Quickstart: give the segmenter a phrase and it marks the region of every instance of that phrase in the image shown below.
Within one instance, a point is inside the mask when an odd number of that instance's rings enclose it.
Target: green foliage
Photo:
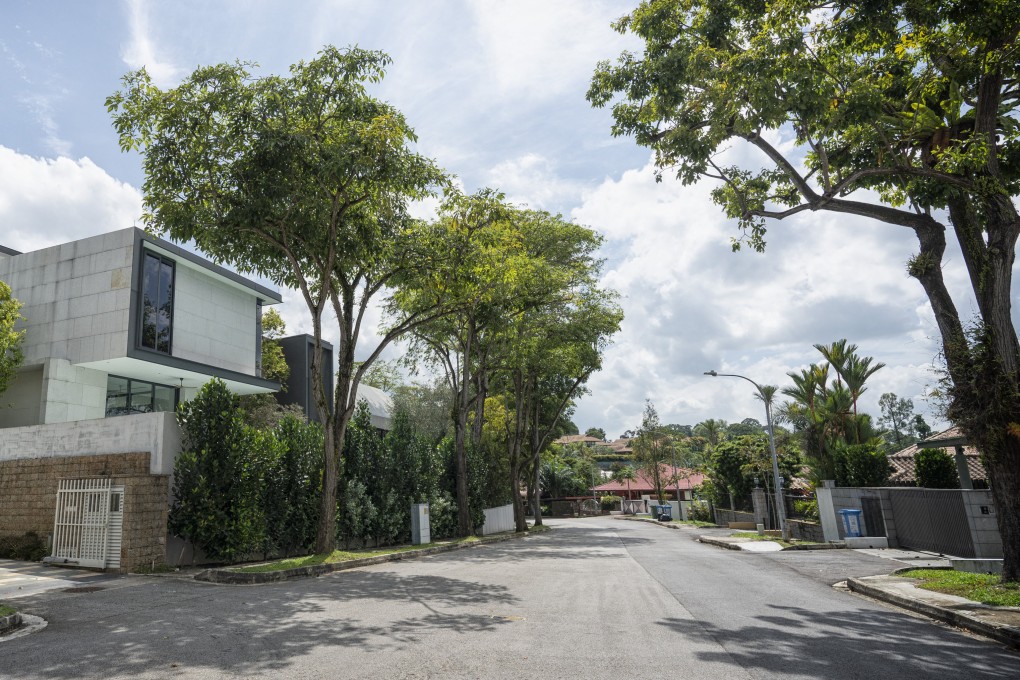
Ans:
[[[713,449],[707,465],[708,479],[712,485],[701,489],[718,504],[729,505],[728,492],[732,493],[736,509],[750,508],[751,493],[755,486],[754,479],[758,478],[760,487],[770,490],[773,482],[770,451],[767,435],[761,434],[738,437],[722,442]],[[799,472],[800,462],[796,450],[780,440],[777,444],[777,457],[780,475],[789,480]]]
[[[891,452],[897,451],[914,442],[913,429],[915,414],[912,400],[904,398],[899,398],[893,393],[885,393],[880,396],[879,404],[882,414],[878,421],[879,425],[886,429],[882,434]]]
[[[817,500],[794,500],[793,504],[794,516],[801,517],[812,520],[818,521],[819,515]]]
[[[917,487],[939,489],[951,489],[960,488],[959,475],[954,457],[944,449],[936,448],[932,449],[919,449],[914,456]]]
[[[0,559],[11,559],[29,561],[40,561],[48,554],[44,540],[35,532],[30,531],[21,536],[8,536],[0,537]]]
[[[615,510],[620,510],[621,508],[622,497],[614,495],[604,495],[599,498],[600,507],[603,512],[607,512]]]
[[[276,456],[265,456],[265,470],[262,477],[262,505],[266,523],[265,552],[292,554],[311,549],[315,541],[321,492],[322,429],[318,424],[304,422],[288,415],[283,419],[273,431],[262,435],[275,438]],[[267,450],[273,443],[266,442]]]
[[[592,427],[585,430],[585,435],[590,437],[594,437],[604,441],[606,438],[606,434],[604,428]]]
[[[714,523],[714,518],[712,515],[709,502],[701,500],[694,500],[689,507],[688,517],[690,521]]]
[[[238,401],[221,380],[215,378],[201,388],[194,399],[181,405],[177,413],[184,437],[182,451],[174,465],[174,499],[169,516],[169,528],[177,535],[191,541],[211,558],[232,561],[263,547],[265,535],[265,518],[260,505],[262,490],[259,466],[275,454],[265,437],[255,438],[244,424]]]
[[[21,303],[12,296],[11,288],[4,282],[0,280],[0,396],[8,388],[24,359],[21,347],[25,334],[24,330],[16,331],[15,327],[18,322],[25,319],[20,314]]]
[[[869,487],[885,485],[893,469],[885,453],[878,447],[872,444],[849,445],[842,443],[834,448],[833,455],[835,479],[837,486],[844,487]]]

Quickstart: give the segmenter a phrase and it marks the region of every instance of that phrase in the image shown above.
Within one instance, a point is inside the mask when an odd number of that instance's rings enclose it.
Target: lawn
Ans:
[[[785,541],[780,537],[774,537],[766,535],[760,535],[756,532],[747,531],[743,532],[735,532],[729,535],[732,537],[761,541],[771,541],[777,543],[783,547],[790,547],[797,544],[791,542]]]
[[[1020,607],[1020,583],[1002,584],[998,575],[975,574],[947,569],[915,569],[897,574],[901,577],[919,579],[918,587],[937,592],[959,596],[988,605]]]
[[[16,610],[6,605],[0,604],[0,617],[7,616],[16,613]]]

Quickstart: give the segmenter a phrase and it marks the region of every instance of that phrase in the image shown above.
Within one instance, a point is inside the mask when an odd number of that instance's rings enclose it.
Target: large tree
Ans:
[[[246,62],[201,67],[174,89],[159,90],[144,69],[124,76],[123,88],[106,100],[123,149],[141,152],[146,176],[143,188],[146,227],[181,242],[193,240],[208,256],[298,290],[310,313],[315,346],[311,366],[313,395],[324,429],[323,489],[316,550],[329,552],[335,546],[338,467],[346,429],[356,409],[357,383],[389,342],[440,312],[435,303],[442,298],[444,251],[422,248],[424,225],[408,217],[407,203],[426,195],[445,178],[432,161],[412,151],[415,135],[399,111],[369,95],[366,87],[382,79],[389,57],[379,52],[325,47],[314,60],[293,65],[289,76],[253,76]],[[369,304],[392,287],[416,280],[421,297],[431,296],[433,305],[420,300],[413,313],[392,319],[363,363],[355,367],[354,357]],[[332,403],[323,389],[322,375],[333,368],[323,364],[322,337],[328,311],[336,320],[338,371]]]
[[[1011,281],[1020,217],[1012,199],[1020,189],[1020,138],[1015,110],[1020,94],[1020,63],[1015,57],[1020,20],[1018,0],[828,3],[680,0],[650,0],[614,24],[620,32],[631,31],[646,42],[642,55],[625,53],[616,64],[599,64],[588,97],[597,106],[614,103],[614,135],[633,135],[638,143],[654,149],[660,170],[674,172],[686,184],[707,176],[719,183],[713,197],[741,227],[733,247],[765,248],[766,222],[818,209],[870,218],[915,233],[919,248],[906,267],[928,296],[941,337],[950,389],[949,415],[981,451],[990,478],[1004,550],[1004,580],[1020,580],[1020,346],[1011,316]],[[962,250],[978,312],[972,328],[966,328],[941,272],[949,229]],[[765,167],[737,167],[721,164],[719,151],[733,143],[746,143],[760,150]]]

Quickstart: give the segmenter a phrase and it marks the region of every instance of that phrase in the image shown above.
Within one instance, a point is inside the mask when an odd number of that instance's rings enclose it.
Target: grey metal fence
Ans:
[[[963,557],[975,557],[975,550],[972,535],[968,524],[962,491],[958,489],[904,489],[888,489],[890,500],[896,523],[896,534],[900,546]]]

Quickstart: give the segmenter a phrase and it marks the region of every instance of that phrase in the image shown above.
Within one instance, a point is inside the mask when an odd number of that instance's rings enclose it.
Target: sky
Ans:
[[[917,247],[910,230],[820,211],[769,225],[766,253],[730,252],[737,225],[710,201],[711,183],[684,186],[668,177],[657,184],[649,151],[628,138],[612,138],[610,111],[591,107],[584,97],[596,62],[641,49],[636,39],[613,32],[610,23],[632,9],[637,0],[463,0],[457,1],[269,0],[98,0],[94,2],[4,0],[0,16],[0,245],[27,251],[133,225],[141,227],[141,158],[120,151],[104,102],[127,72],[144,66],[160,87],[172,87],[200,65],[239,60],[258,62],[261,74],[280,73],[329,44],[383,50],[393,58],[385,80],[370,91],[400,109],[418,133],[418,151],[435,159],[470,192],[486,186],[500,189],[513,202],[560,214],[603,233],[603,283],[619,292],[626,319],[572,418],[579,428],[602,427],[610,438],[639,425],[646,400],[652,400],[663,423],[693,424],[709,418],[764,421],[764,409],[748,382],[704,376],[706,370],[744,375],[762,384],[791,385],[788,375],[822,359],[812,345],[845,338],[886,366],[870,379],[861,407],[877,417],[879,396],[888,391],[911,400],[933,425],[945,424],[925,396],[937,382],[939,345],[931,311],[920,285],[906,274],[905,264]],[[950,248],[943,269],[965,320],[976,315],[960,253]],[[309,332],[308,315],[296,294],[285,290],[281,310],[290,332]],[[724,151],[728,159],[752,165],[762,162],[753,150],[735,146]],[[357,355],[363,359],[374,339],[369,335]],[[774,141],[792,150],[792,141],[777,133]],[[394,345],[383,358],[400,358],[401,348]]]

